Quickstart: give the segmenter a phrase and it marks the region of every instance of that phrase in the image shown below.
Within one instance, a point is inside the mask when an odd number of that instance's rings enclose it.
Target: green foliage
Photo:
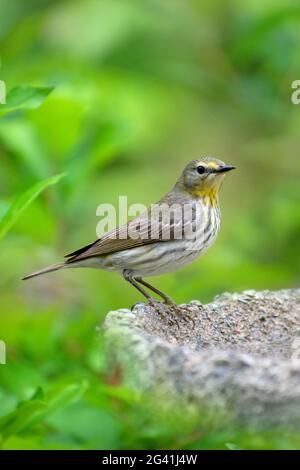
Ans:
[[[16,410],[2,417],[0,421],[0,434],[3,439],[21,432],[45,418],[49,414],[63,406],[65,407],[78,400],[82,395],[85,387],[84,383],[75,383],[57,387],[46,394],[44,394],[42,389],[38,388],[36,392],[32,398],[19,404]]]
[[[36,87],[24,85],[22,86],[17,86],[11,89],[7,96],[6,104],[0,108],[0,116],[4,116],[9,113],[14,111],[28,109],[34,109],[38,107],[42,104],[44,100],[49,94],[53,89],[52,87]]]
[[[300,52],[299,8],[292,1],[278,0],[272,2],[246,1],[241,5],[234,1],[187,2],[156,0],[78,0],[74,2],[46,0],[0,0],[1,80],[5,80],[8,92],[6,105],[0,105],[0,194],[1,282],[0,338],[7,345],[7,365],[0,365],[0,421],[1,445],[3,449],[170,448],[299,448],[299,436],[282,433],[257,433],[244,430],[209,430],[193,417],[181,412],[162,413],[149,397],[142,397],[124,386],[119,371],[111,371],[101,338],[95,337],[95,330],[110,309],[130,306],[140,299],[137,293],[114,274],[84,270],[69,270],[24,283],[19,280],[26,273],[60,260],[63,255],[95,239],[96,207],[101,202],[117,203],[118,195],[128,194],[129,202],[149,203],[155,201],[171,187],[185,163],[198,155],[211,154],[237,166],[238,170],[227,178],[221,196],[223,226],[216,244],[202,259],[181,271],[153,280],[180,303],[196,297],[206,302],[222,291],[237,291],[248,288],[273,289],[295,286],[299,277],[299,142],[300,108],[291,104],[291,82],[300,78],[299,56]]]
[[[57,183],[64,175],[60,174],[49,178],[43,181],[37,183],[16,198],[12,203],[8,209],[4,214],[0,220],[0,239],[8,232],[20,216],[38,195],[46,188]]]

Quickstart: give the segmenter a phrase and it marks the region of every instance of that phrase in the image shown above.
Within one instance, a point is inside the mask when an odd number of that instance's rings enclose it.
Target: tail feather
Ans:
[[[56,271],[65,267],[65,263],[59,263],[47,267],[38,271],[32,273],[22,278],[22,280],[26,280],[31,278],[54,271]]]

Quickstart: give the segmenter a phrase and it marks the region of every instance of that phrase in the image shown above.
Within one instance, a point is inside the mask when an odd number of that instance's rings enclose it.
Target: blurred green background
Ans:
[[[294,436],[276,436],[269,441],[255,434],[207,432],[193,433],[193,422],[180,426],[159,414],[154,406],[124,387],[117,370],[109,373],[101,336],[95,332],[109,310],[130,306],[140,299],[139,294],[115,274],[86,270],[61,272],[23,283],[19,279],[31,271],[60,260],[63,255],[96,239],[96,206],[103,202],[117,204],[119,195],[128,195],[129,202],[153,203],[169,190],[186,162],[201,155],[213,155],[239,168],[225,180],[221,196],[223,226],[216,244],[201,260],[178,272],[155,279],[156,285],[180,302],[198,299],[209,302],[216,293],[246,289],[274,289],[296,286],[299,272],[299,245],[300,225],[299,194],[300,106],[291,105],[291,83],[300,77],[300,7],[288,0],[167,1],[163,0],[26,0],[0,0],[1,80],[5,81],[8,93],[6,106],[0,106],[0,229],[1,245],[0,268],[0,337],[7,345],[7,365],[0,365],[0,432],[2,449],[20,449],[199,448],[228,448],[300,447],[300,440]],[[48,178],[62,173],[66,174],[56,181]]]

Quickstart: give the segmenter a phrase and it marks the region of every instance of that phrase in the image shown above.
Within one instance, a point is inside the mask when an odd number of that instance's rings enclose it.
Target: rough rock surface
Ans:
[[[122,368],[126,383],[140,390],[149,391],[154,395],[164,393],[170,398],[180,399],[182,404],[191,405],[200,410],[211,409],[214,415],[246,424],[264,427],[299,427],[300,423],[300,288],[275,292],[265,291],[261,292],[247,291],[237,294],[224,294],[215,298],[211,304],[203,305],[196,300],[180,307],[175,316],[166,310],[158,312],[147,304],[139,303],[131,310],[123,309],[109,313],[104,323],[107,345],[115,360]]]

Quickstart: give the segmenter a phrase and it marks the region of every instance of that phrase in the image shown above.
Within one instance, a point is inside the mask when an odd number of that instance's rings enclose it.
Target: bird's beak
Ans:
[[[227,172],[232,170],[235,169],[236,169],[236,167],[231,165],[223,165],[225,166],[221,166],[217,171],[219,173]]]

